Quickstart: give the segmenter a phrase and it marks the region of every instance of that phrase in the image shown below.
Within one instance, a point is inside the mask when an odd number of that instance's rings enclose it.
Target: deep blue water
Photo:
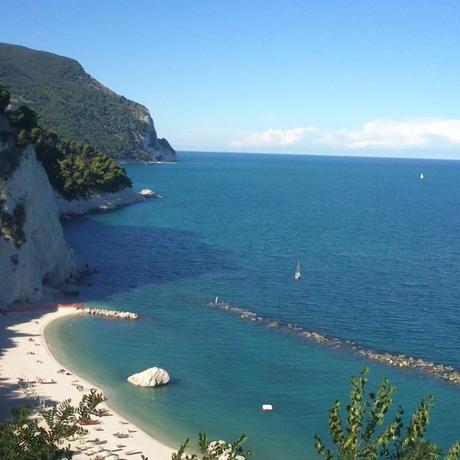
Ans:
[[[327,409],[336,398],[347,398],[350,377],[366,365],[371,368],[371,387],[387,375],[398,387],[397,400],[410,412],[424,395],[432,393],[436,399],[429,434],[445,448],[460,436],[460,389],[414,371],[392,369],[358,357],[244,321],[208,306],[217,294],[223,300],[274,319],[288,321],[329,336],[354,341],[369,348],[410,355],[460,367],[460,162],[448,161],[291,156],[183,153],[175,165],[127,165],[136,189],[147,187],[157,190],[164,197],[114,211],[66,221],[65,232],[80,260],[102,268],[92,280],[94,286],[84,289],[81,297],[90,304],[141,312],[143,319],[135,322],[83,318],[61,321],[48,331],[57,354],[73,368],[105,388],[114,406],[172,445],[203,430],[215,437],[230,439],[245,431],[260,460],[316,458],[313,447],[313,433],[327,433]],[[129,374],[156,365],[167,368],[174,380],[169,386],[152,390],[139,389],[124,382]],[[299,257],[304,278],[295,283],[292,275]],[[274,404],[274,413],[262,414],[259,405],[266,402]],[[418,179],[422,170],[426,180]]]

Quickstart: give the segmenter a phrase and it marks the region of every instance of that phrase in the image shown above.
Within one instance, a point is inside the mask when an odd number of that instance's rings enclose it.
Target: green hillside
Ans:
[[[0,84],[10,91],[16,97],[12,100],[13,108],[26,104],[38,112],[41,126],[57,133],[61,138],[74,140],[84,144],[89,144],[117,159],[127,159],[150,160],[154,158],[174,160],[174,151],[166,140],[157,138],[148,110],[143,106],[118,95],[92,78],[77,61],[46,52],[32,50],[21,46],[0,43]],[[146,147],[143,141],[146,134],[149,140]]]
[[[56,135],[39,126],[36,113],[25,104],[15,110],[10,109],[11,94],[0,86],[0,141],[2,145],[0,157],[0,205],[2,204],[1,195],[3,182],[9,178],[20,164],[25,147],[30,144],[35,145],[37,159],[42,163],[51,184],[56,191],[69,200],[73,199],[88,198],[97,193],[116,192],[132,186],[131,181],[124,170],[115,160],[85,144],[81,144],[75,141],[63,141]]]

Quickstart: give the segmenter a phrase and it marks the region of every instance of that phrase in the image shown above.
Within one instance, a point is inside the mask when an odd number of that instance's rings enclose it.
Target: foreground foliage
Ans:
[[[84,395],[78,409],[70,404],[70,400],[66,400],[54,407],[47,409],[37,409],[35,413],[30,406],[12,410],[12,421],[0,422],[0,459],[5,460],[69,459],[73,457],[68,442],[70,438],[83,435],[88,432],[78,424],[77,415],[81,416],[81,412],[90,413],[98,404],[104,400],[102,394],[92,390],[89,395]]]
[[[399,405],[391,422],[385,425],[385,416],[392,407],[394,394],[397,389],[385,378],[375,393],[365,394],[368,370],[364,369],[358,378],[352,378],[351,383],[350,403],[346,407],[346,419],[342,421],[340,401],[336,401],[329,412],[329,430],[333,445],[328,449],[319,435],[315,436],[315,447],[319,454],[329,460],[439,460],[443,453],[435,443],[424,438],[425,429],[429,422],[432,400],[430,395],[423,399],[415,411],[405,429],[403,421],[404,410]],[[247,439],[245,434],[232,444],[221,441],[208,442],[206,435],[200,432],[199,439],[200,455],[186,453],[189,442],[188,438],[171,460],[244,460],[254,452],[242,449],[242,445]],[[444,456],[444,460],[460,460],[460,441],[457,441]]]
[[[359,377],[351,379],[350,403],[346,407],[346,420],[341,419],[342,406],[340,401],[336,401],[329,411],[329,431],[334,447],[327,448],[319,435],[315,435],[317,452],[328,460],[336,459],[341,460],[435,460],[440,458],[441,452],[436,444],[424,438],[425,429],[429,422],[432,403],[431,395],[424,398],[416,409],[407,426],[404,430],[403,416],[404,412],[401,406],[396,409],[396,413],[391,422],[384,426],[386,415],[391,408],[394,402],[393,398],[396,388],[385,378],[375,393],[371,392],[366,394],[365,390],[368,370],[364,369]],[[460,442],[457,442],[445,455],[445,460],[457,460],[460,453]]]
[[[99,404],[105,400],[102,394],[95,389],[91,389],[89,394],[84,395],[81,400],[78,407],[77,412],[80,417],[80,421],[87,422],[91,421],[91,415]]]
[[[199,433],[199,445],[201,456],[201,458],[194,454],[190,454],[186,453],[187,446],[189,445],[189,439],[187,439],[177,452],[172,455],[172,460],[244,460],[253,455],[253,450],[243,449],[243,444],[247,441],[247,437],[242,435],[232,443],[228,443],[222,440],[216,441],[209,441],[205,433]]]
[[[404,410],[399,406],[390,423],[385,424],[385,417],[393,405],[393,396],[396,390],[386,378],[374,393],[366,393],[367,373],[365,369],[359,377],[352,379],[350,402],[346,407],[346,419],[342,421],[340,401],[336,401],[329,412],[329,429],[333,447],[327,448],[320,437],[316,434],[316,448],[319,454],[329,460],[438,460],[442,454],[435,443],[424,438],[424,432],[429,421],[432,404],[431,395],[424,398],[415,411],[405,429],[402,419]],[[56,460],[73,458],[68,439],[87,433],[79,424],[89,421],[97,406],[104,400],[103,395],[92,389],[89,394],[85,394],[77,407],[72,406],[69,399],[50,409],[38,409],[34,415],[31,408],[13,409],[11,421],[0,422],[0,460]],[[188,453],[189,439],[172,455],[171,460],[245,460],[254,454],[252,450],[242,447],[248,439],[244,434],[232,443],[221,441],[209,441],[205,433],[199,433],[199,454]],[[444,454],[444,460],[460,460],[460,440]]]

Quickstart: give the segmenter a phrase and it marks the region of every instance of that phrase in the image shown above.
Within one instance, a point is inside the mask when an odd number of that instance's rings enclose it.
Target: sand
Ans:
[[[18,377],[35,382],[38,377],[42,379],[54,379],[56,383],[35,383],[31,386],[41,398],[56,402],[71,398],[73,404],[77,405],[83,395],[95,386],[74,374],[57,372],[65,367],[60,364],[51,353],[45,341],[43,333],[45,328],[51,321],[70,315],[79,314],[74,308],[58,306],[51,311],[25,311],[0,315],[0,419],[8,416],[10,408],[23,405],[26,401],[25,393],[18,384]],[[87,428],[89,433],[84,439],[93,440],[97,438],[102,442],[101,447],[119,455],[119,459],[140,459],[142,454],[152,460],[169,460],[174,450],[151,437],[111,409],[109,400],[97,407],[109,409],[111,415],[96,418],[102,423]],[[88,455],[83,452],[77,452],[74,459],[92,459],[97,455]],[[130,437],[120,439],[112,435],[120,431]],[[84,387],[84,392],[77,389],[77,382]]]

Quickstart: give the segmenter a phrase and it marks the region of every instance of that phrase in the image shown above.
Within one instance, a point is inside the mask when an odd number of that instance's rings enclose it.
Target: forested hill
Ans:
[[[94,150],[91,146],[73,141],[60,140],[57,135],[42,128],[38,124],[38,118],[36,112],[24,105],[15,110],[10,109],[11,94],[0,86],[0,207],[2,204],[2,186],[21,164],[23,152],[30,143],[34,145],[37,158],[42,164],[46,172],[51,186],[63,197],[69,200],[89,198],[95,194],[118,192],[132,186],[131,181],[122,167],[113,159],[101,152]]]
[[[0,84],[14,95],[12,102],[14,108],[26,104],[35,110],[39,115],[42,126],[55,132],[62,138],[78,141],[83,144],[89,144],[116,159],[156,160],[175,161],[175,152],[165,139],[158,139],[148,110],[143,106],[118,95],[91,77],[76,60],[20,46],[0,43]]]

